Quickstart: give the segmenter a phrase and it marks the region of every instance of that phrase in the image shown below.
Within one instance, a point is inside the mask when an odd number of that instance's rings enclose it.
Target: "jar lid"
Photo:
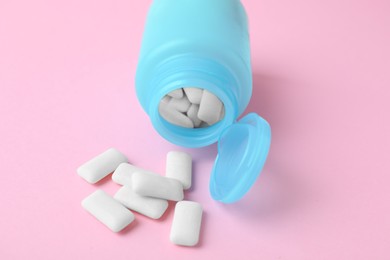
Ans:
[[[239,200],[245,195],[254,184],[264,165],[269,151],[271,139],[271,128],[267,121],[255,113],[250,113],[237,122],[223,130],[218,141],[218,154],[215,161],[211,175],[210,184],[210,192],[213,199],[226,203],[231,203]]]

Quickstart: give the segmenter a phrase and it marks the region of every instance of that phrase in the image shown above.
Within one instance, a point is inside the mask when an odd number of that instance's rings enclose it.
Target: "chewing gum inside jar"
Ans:
[[[159,105],[159,113],[168,122],[175,125],[187,128],[199,128],[211,126],[223,119],[225,111],[223,104],[217,96],[206,90],[200,88],[186,87],[187,88],[182,88],[172,91],[163,97]]]

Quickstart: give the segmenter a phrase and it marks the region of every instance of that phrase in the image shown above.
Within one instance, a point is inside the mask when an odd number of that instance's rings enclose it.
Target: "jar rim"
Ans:
[[[221,64],[209,59],[203,57],[190,55],[178,55],[162,62],[156,66],[156,76],[150,80],[151,88],[150,96],[148,98],[147,112],[155,129],[164,138],[174,144],[186,147],[200,147],[207,146],[218,141],[221,132],[227,127],[234,123],[238,115],[238,101],[237,94],[232,90],[237,89],[236,81],[228,70]],[[224,105],[225,115],[223,119],[211,126],[203,128],[187,128],[174,125],[165,120],[159,113],[159,105],[162,98],[167,94],[174,90],[187,87],[198,87],[209,91],[219,98]]]
[[[187,128],[174,125],[165,120],[159,113],[159,103],[164,96],[171,91],[183,87],[182,82],[174,82],[170,85],[168,85],[152,98],[149,109],[149,115],[153,125],[159,134],[169,141],[177,145],[194,148],[206,146],[216,142],[219,138],[221,132],[233,123],[236,117],[237,112],[235,108],[234,101],[227,94],[222,91],[218,91],[218,88],[214,85],[204,81],[187,79],[186,82],[192,82],[191,86],[195,86],[197,87],[202,86],[201,88],[209,91],[218,97],[224,105],[225,109],[225,115],[223,119],[211,126],[203,128]]]

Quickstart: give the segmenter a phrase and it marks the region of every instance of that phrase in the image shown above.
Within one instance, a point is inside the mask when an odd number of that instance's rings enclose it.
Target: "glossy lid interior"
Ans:
[[[211,174],[210,187],[211,196],[216,200],[226,203],[231,203],[239,200],[246,194],[255,182],[263,167],[267,157],[270,145],[271,137],[271,130],[268,122],[255,113],[250,113],[236,123],[231,125],[222,132],[218,142],[218,154]]]

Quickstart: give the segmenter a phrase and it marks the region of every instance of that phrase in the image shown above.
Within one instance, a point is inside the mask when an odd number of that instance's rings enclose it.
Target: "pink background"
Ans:
[[[186,195],[186,199],[198,201],[203,205],[205,212],[200,245],[194,248],[179,247],[168,242],[174,204],[161,220],[153,221],[136,213],[136,222],[119,234],[112,233],[81,208],[80,201],[99,187],[112,195],[119,187],[108,178],[92,186],[76,175],[76,167],[109,147],[116,147],[127,155],[132,163],[160,173],[164,173],[166,152],[173,149],[183,149],[166,142],[155,132],[135,97],[134,78],[144,21],[150,1],[117,0],[111,1],[0,0],[0,158],[1,168],[0,259],[294,259],[390,259],[390,164],[390,29],[389,0],[280,1],[244,0],[250,20],[254,85],[253,99],[247,110],[257,112],[269,121],[273,130],[273,141],[269,158],[263,173],[253,188],[243,200],[233,205],[223,205],[212,200],[208,191],[209,174],[217,151],[215,145],[201,149],[188,150],[194,157],[194,187]]]

